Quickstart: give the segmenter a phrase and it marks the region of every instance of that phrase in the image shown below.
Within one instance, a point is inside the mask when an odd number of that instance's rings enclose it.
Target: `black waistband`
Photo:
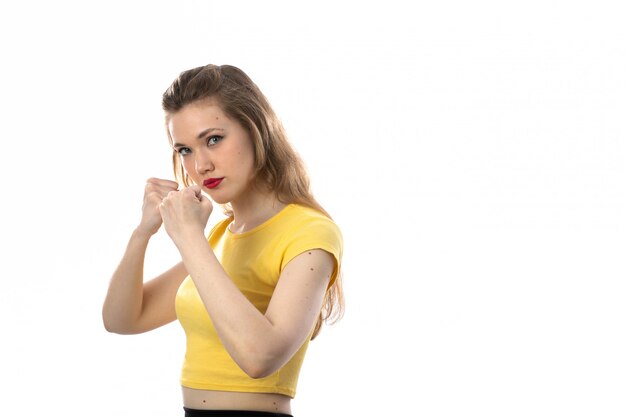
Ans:
[[[185,413],[185,417],[293,417],[292,415],[280,413],[266,412],[261,411],[227,410],[199,410],[183,407]]]

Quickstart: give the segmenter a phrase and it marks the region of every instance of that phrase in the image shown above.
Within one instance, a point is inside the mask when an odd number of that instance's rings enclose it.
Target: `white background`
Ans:
[[[4,2],[0,8],[2,157],[0,342],[1,415],[104,416],[182,416],[178,377],[185,341],[178,323],[138,336],[111,335],[102,328],[100,312],[108,281],[139,218],[144,180],[151,176],[171,178],[170,153],[164,131],[159,97],[180,71],[209,63],[236,65],[248,73],[268,96],[310,170],[315,194],[341,226],[345,236],[344,275],[348,310],[342,322],[324,330],[308,351],[293,409],[296,416],[622,416],[626,414],[625,258],[626,154],[626,15],[617,1],[476,1],[405,2],[79,1]],[[164,233],[157,235],[148,255],[147,278],[178,260],[176,250]]]

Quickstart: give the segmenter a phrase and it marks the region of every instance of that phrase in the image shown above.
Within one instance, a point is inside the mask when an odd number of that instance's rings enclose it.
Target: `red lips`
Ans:
[[[207,188],[212,189],[217,187],[221,182],[224,178],[223,177],[221,178],[210,178],[203,181],[203,185]]]

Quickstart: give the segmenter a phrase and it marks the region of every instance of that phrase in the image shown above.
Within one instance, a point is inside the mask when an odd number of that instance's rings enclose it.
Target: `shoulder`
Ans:
[[[323,213],[315,209],[297,204],[290,204],[285,210],[285,220],[295,226],[305,226],[310,225],[314,227],[333,229],[340,234],[340,230],[337,224],[333,220]]]
[[[330,218],[317,210],[307,207],[295,204],[291,204],[284,210],[288,210],[285,214],[283,239],[289,248],[288,252],[293,256],[304,251],[312,249],[322,249],[332,254],[336,259],[339,264],[341,261],[343,250],[343,237],[339,226]]]
[[[342,240],[342,236],[340,228],[333,220],[323,213],[312,208],[295,204],[290,204],[285,210],[285,225],[289,228],[291,232],[301,236],[305,232],[330,237]]]

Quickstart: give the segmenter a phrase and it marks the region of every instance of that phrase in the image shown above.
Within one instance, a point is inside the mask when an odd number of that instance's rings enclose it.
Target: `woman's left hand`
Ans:
[[[179,191],[171,191],[161,202],[159,209],[163,222],[166,231],[175,244],[191,234],[198,233],[203,234],[213,207],[211,202],[207,197],[202,194],[200,186],[195,185]]]

